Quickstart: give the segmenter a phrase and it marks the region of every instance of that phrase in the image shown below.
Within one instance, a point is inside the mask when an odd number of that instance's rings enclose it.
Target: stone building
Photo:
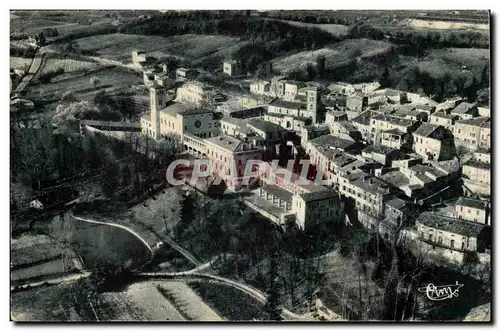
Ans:
[[[480,200],[463,197],[460,197],[456,203],[455,208],[455,217],[462,220],[470,221],[488,225],[489,217],[489,213],[488,202]]]
[[[420,214],[416,221],[416,225],[419,239],[424,242],[437,246],[449,249],[453,251],[472,252],[483,252],[485,248],[487,234],[484,225],[477,223],[460,220],[435,213],[427,212]]]
[[[418,129],[413,134],[413,151],[424,158],[424,160],[438,160],[438,161],[451,159],[454,153],[453,136],[451,132],[447,130],[442,126],[428,123],[422,123]]]
[[[223,72],[228,75],[231,76],[237,76],[243,74],[243,67],[241,61],[233,59],[229,60],[227,60],[223,62]]]
[[[455,123],[453,132],[456,146],[462,146],[467,149],[474,151],[480,149],[487,149],[491,148],[491,122],[490,118],[484,117],[478,117],[471,119],[460,120]]]

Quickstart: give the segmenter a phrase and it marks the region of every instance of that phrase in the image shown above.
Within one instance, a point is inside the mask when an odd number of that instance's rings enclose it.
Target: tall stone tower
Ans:
[[[317,123],[318,98],[318,88],[313,86],[309,86],[308,88],[307,86],[306,96],[307,110],[308,114],[312,117],[313,121],[313,123]]]
[[[154,86],[150,87],[150,104],[151,114],[150,112],[152,130],[154,139],[158,139],[160,136],[160,109],[165,108],[168,101],[167,90],[163,87],[155,84]]]

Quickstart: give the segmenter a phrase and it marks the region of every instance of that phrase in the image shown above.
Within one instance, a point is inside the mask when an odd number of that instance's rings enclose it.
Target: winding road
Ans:
[[[143,280],[150,279],[193,280],[202,280],[210,282],[215,282],[222,283],[245,293],[261,303],[265,304],[267,300],[266,295],[261,291],[246,284],[226,278],[202,272],[211,266],[211,264],[218,259],[216,257],[212,261],[202,264],[198,261],[195,268],[187,271],[179,272],[141,272],[136,275]],[[62,283],[70,282],[89,277],[91,272],[80,272],[60,277],[13,286],[11,286],[11,291],[18,291],[22,289],[26,289],[48,285],[54,285]],[[86,219],[81,217],[70,214],[75,220],[89,223],[105,225],[116,227],[125,230],[139,239],[149,250],[151,254],[150,261],[154,256],[154,251],[141,236],[134,231],[123,225]],[[282,307],[282,317],[286,320],[306,321],[311,319],[304,316],[298,315]],[[183,249],[181,251],[177,249],[181,246],[176,244],[171,246],[184,255],[187,251]]]

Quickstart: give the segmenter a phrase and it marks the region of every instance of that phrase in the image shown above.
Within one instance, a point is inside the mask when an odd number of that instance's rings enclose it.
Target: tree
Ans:
[[[104,170],[103,168],[101,187],[104,195],[109,198],[114,196],[116,190],[119,186],[120,182],[120,168],[117,162],[115,161],[110,150],[105,157]]]
[[[379,83],[380,83],[382,88],[386,88],[391,86],[391,80],[389,70],[387,66],[386,66],[382,75],[380,78]]]
[[[318,74],[320,77],[323,77],[325,73],[326,65],[326,59],[324,55],[320,55],[316,57],[316,61]]]
[[[269,284],[267,292],[267,299],[265,304],[264,309],[267,314],[268,320],[279,321],[283,319],[281,315],[282,309],[280,305],[280,298],[278,277],[278,273],[276,259],[276,255],[273,255],[270,260],[269,277]]]
[[[489,87],[490,84],[489,79],[489,69],[488,65],[485,65],[482,71],[481,76],[481,81],[480,83],[482,87]]]
[[[91,77],[90,80],[91,85],[95,88],[99,85],[100,81],[99,78],[95,77]]]

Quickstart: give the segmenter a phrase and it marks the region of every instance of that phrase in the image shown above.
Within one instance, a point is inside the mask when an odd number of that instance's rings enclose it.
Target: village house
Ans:
[[[243,74],[243,67],[241,61],[233,59],[229,60],[227,60],[223,62],[223,72],[228,75],[231,76],[237,76]]]
[[[386,220],[396,226],[408,225],[411,218],[416,214],[415,209],[415,205],[408,201],[402,199],[398,197],[394,197],[386,202],[384,215]]]
[[[323,124],[319,124],[321,125],[310,125],[303,127],[302,127],[300,136],[301,138],[301,146],[305,146],[308,141],[310,140],[321,136],[330,134],[330,129],[327,125]]]
[[[137,50],[132,52],[132,63],[135,65],[141,65],[145,63],[146,61],[146,53],[143,51],[139,51]]]
[[[465,186],[467,190],[465,195],[470,195],[472,194],[484,196],[490,196],[491,192],[491,166],[490,164],[473,160],[470,160],[463,165],[462,170],[462,178]]]
[[[491,117],[491,112],[490,107],[478,107],[478,116],[483,117]]]
[[[422,212],[416,220],[416,224],[419,240],[427,243],[454,251],[469,252],[484,252],[487,239],[486,227],[482,224],[460,220],[442,215],[437,213],[427,212]]]
[[[295,132],[299,136],[301,133],[303,128],[312,124],[312,120],[309,118],[302,117],[291,115],[287,115],[276,113],[271,113],[267,112],[264,116],[264,120],[268,121],[275,124],[279,125],[289,131]]]
[[[379,178],[364,173],[360,178],[350,182],[346,185],[346,197],[353,199],[356,208],[358,212],[358,219],[364,226],[370,229],[374,229],[378,224],[379,219],[383,218],[386,202],[391,199],[393,195],[389,186]]]
[[[346,106],[347,110],[358,112],[362,112],[368,105],[368,97],[360,93],[356,93],[356,94],[348,96],[346,100]]]
[[[452,133],[446,130],[443,126],[427,123],[422,123],[413,134],[413,151],[424,158],[424,160],[438,160],[438,161],[451,159],[453,155],[454,142]]]
[[[407,165],[401,160],[393,161],[393,165],[392,169],[387,169],[380,173],[380,178],[394,187],[404,192],[405,195],[415,201],[421,199],[423,203],[428,199],[434,198],[436,193],[456,182],[458,174],[457,169],[453,168],[449,169],[445,167],[440,167],[439,164],[431,164],[427,165],[415,163],[423,161],[420,159],[416,159],[411,164]],[[396,163],[400,166],[397,168],[394,167]]]
[[[275,114],[293,116],[303,118],[310,118],[314,124],[324,122],[325,118],[325,111],[320,102],[318,88],[313,86],[304,87],[303,98],[299,99],[293,99],[289,98],[285,99],[276,99],[269,104],[268,109],[268,115]],[[285,84],[285,86],[297,86],[292,84]],[[293,93],[289,91],[285,91],[286,93]]]
[[[428,114],[426,112],[415,109],[413,105],[411,104],[407,104],[409,105],[401,105],[404,107],[397,110],[391,115],[398,117],[415,121],[422,122],[427,122],[428,118]],[[413,106],[411,107],[405,107],[407,106]]]
[[[259,95],[270,95],[271,93],[271,82],[269,81],[264,80],[260,80],[250,84],[250,93],[261,96]]]
[[[458,116],[461,120],[469,120],[474,118],[475,117],[479,116],[477,104],[475,103],[462,102],[459,104],[449,112],[451,113],[449,114]]]
[[[371,132],[370,137],[370,141],[376,145],[380,145],[401,150],[410,150],[412,146],[412,133],[418,127],[419,123],[415,121],[398,117],[382,114],[378,114],[370,118],[370,128]]]
[[[335,150],[330,159],[328,167],[329,171],[329,181],[334,188],[338,189],[341,194],[345,196],[347,195],[348,184],[352,181],[356,180],[367,174],[375,172],[374,170],[380,169],[381,165],[374,161],[362,157],[358,155],[349,154],[340,150]]]
[[[214,95],[215,93],[212,88],[201,82],[197,81],[186,82],[183,86],[177,89],[176,97],[175,101],[194,106],[194,107],[211,106],[215,105]]]
[[[335,110],[331,111],[328,111],[325,116],[325,123],[328,124],[335,123],[333,122],[340,121],[347,121],[348,119],[346,112]]]
[[[300,193],[295,193],[277,185],[271,184],[265,184],[253,191],[253,195],[243,198],[246,205],[278,224],[284,227],[294,225],[303,230],[322,224],[334,224],[338,225],[342,222],[343,210],[343,205],[338,192],[324,188],[316,191]]]
[[[429,123],[437,125],[440,125],[449,130],[453,130],[455,122],[460,119],[458,115],[447,114],[443,111],[437,111],[430,116]]]
[[[305,151],[310,157],[310,162],[316,166],[318,171],[321,171],[323,178],[329,178],[329,162],[337,150],[338,151],[348,151],[356,149],[357,144],[350,140],[346,140],[329,135],[325,135],[309,140],[304,147]]]
[[[401,151],[380,145],[368,145],[362,152],[362,156],[368,159],[373,160],[385,166],[391,166],[393,160],[399,159],[402,153]]]
[[[357,116],[352,119],[351,122],[358,130],[361,134],[362,138],[365,142],[372,143],[371,124],[371,123],[370,119],[377,114],[373,111],[364,111]]]
[[[489,217],[489,213],[488,202],[470,198],[462,197],[456,202],[455,209],[455,217],[459,219],[483,224],[488,225]]]
[[[241,98],[243,99],[227,101],[220,104],[216,107],[216,110],[222,113],[224,117],[227,117],[243,119],[249,118],[262,117],[267,111],[264,107],[260,106],[256,101]]]
[[[455,98],[445,100],[445,101],[436,105],[436,112],[440,111],[443,112],[447,113],[464,101],[463,99],[459,97],[455,97]]]
[[[68,186],[66,186],[61,188],[55,189],[45,193],[38,196],[30,202],[29,206],[33,209],[41,210],[45,210],[53,208],[69,202],[77,198],[79,193]]]
[[[242,181],[246,165],[248,160],[262,160],[262,149],[252,144],[233,137],[225,135],[204,139],[206,156],[209,160],[212,174],[221,176],[224,180],[224,176],[230,176],[225,179],[225,183],[230,190],[236,191],[242,188]]]
[[[330,134],[339,138],[360,142],[362,139],[362,135],[358,130],[351,122],[347,121],[337,121],[328,124],[330,130]]]
[[[343,221],[344,206],[339,193],[333,190],[324,187],[281,167],[274,167],[269,163],[262,162],[258,167],[262,184],[260,188],[251,191],[252,194],[244,197],[244,201],[248,206],[281,226],[285,226],[294,224],[300,229],[305,229],[322,224],[339,224]]]
[[[473,119],[460,120],[455,123],[453,132],[455,141],[455,145],[457,148],[461,146],[469,150],[474,151],[480,149],[487,149],[491,148],[490,139],[490,132],[491,122],[490,118],[482,117],[478,117]]]
[[[491,164],[491,153],[489,149],[479,149],[473,153],[472,160],[488,164]]]
[[[186,68],[179,68],[177,69],[176,70],[176,80],[182,82],[189,80],[194,78],[195,72],[195,70]]]

